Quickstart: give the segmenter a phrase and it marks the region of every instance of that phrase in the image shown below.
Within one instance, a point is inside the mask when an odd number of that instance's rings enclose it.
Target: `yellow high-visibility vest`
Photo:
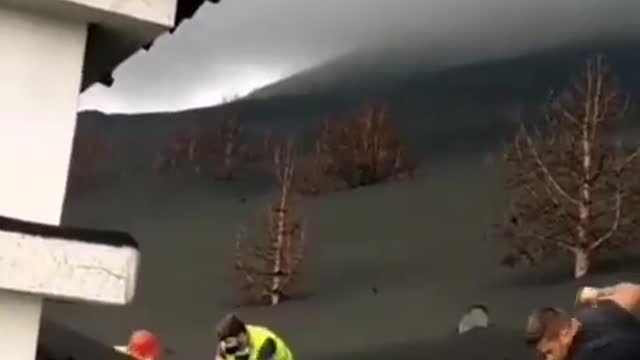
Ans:
[[[270,338],[274,340],[276,344],[276,353],[273,360],[294,360],[292,353],[288,346],[274,333],[270,330],[264,327],[252,325],[247,325],[248,333],[252,348],[250,360],[257,360],[258,351],[265,341]]]

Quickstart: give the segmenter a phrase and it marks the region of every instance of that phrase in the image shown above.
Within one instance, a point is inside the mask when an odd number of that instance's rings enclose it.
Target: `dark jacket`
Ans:
[[[580,321],[581,327],[576,336],[570,353],[569,360],[640,360],[640,321],[635,316],[611,301],[603,301],[596,307],[584,307],[577,310],[574,316]]]

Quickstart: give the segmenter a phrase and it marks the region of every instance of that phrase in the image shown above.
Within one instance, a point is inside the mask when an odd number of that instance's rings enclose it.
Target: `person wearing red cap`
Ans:
[[[161,360],[162,350],[161,343],[158,336],[147,330],[135,330],[132,334],[126,347],[116,347],[116,349],[127,354],[137,360]]]

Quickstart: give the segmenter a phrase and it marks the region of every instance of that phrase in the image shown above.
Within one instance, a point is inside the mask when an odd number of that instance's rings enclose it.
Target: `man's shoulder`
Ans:
[[[576,350],[569,360],[600,360],[605,359],[628,360],[635,360],[640,359],[640,332],[616,332],[618,333],[603,334],[599,337],[593,338],[588,341],[579,343]]]
[[[611,328],[620,327],[625,328],[632,327],[636,327],[640,328],[640,322],[635,316],[612,301],[603,301],[595,307],[589,306],[585,306],[577,308],[574,314],[575,318],[579,320],[582,325],[587,328],[594,326],[597,327]]]
[[[260,325],[253,324],[249,324],[245,326],[250,330],[258,331],[263,332],[272,332],[268,327]]]
[[[265,326],[257,325],[247,325],[249,332],[257,334],[260,334],[261,336],[273,338],[275,341],[280,340],[276,332],[269,328]]]
[[[569,360],[601,360],[605,359],[626,360],[636,360],[640,359],[640,343],[636,343],[634,344],[628,344],[625,346],[618,346],[614,345],[588,349],[575,353]]]

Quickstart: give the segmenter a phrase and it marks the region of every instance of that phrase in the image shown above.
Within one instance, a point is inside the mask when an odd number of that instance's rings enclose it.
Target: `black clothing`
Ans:
[[[576,311],[575,318],[582,324],[574,340],[567,360],[640,360],[640,320],[630,313],[612,301],[606,300],[598,303],[598,307],[582,307]]]

